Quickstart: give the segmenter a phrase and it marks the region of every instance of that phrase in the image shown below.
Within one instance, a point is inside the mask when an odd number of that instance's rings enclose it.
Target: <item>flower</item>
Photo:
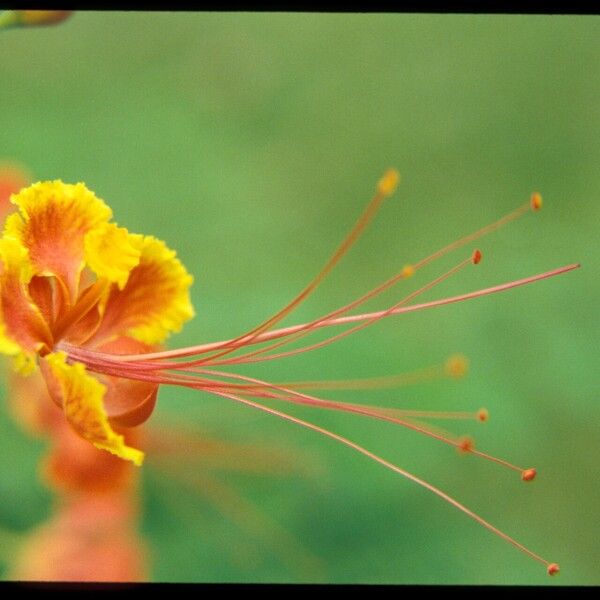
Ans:
[[[54,181],[37,183],[12,196],[11,200],[20,210],[7,218],[3,236],[0,240],[0,351],[15,356],[22,371],[32,369],[37,361],[53,401],[62,408],[69,424],[78,434],[96,446],[140,465],[144,453],[125,444],[124,437],[116,430],[139,424],[148,418],[156,401],[157,384],[89,374],[81,362],[68,361],[65,353],[57,349],[61,342],[73,343],[80,347],[106,352],[149,352],[194,314],[189,297],[192,279],[171,249],[154,237],[133,234],[111,222],[112,210],[82,184],[72,185]]]
[[[220,370],[224,366],[278,359],[322,347],[390,316],[457,302],[504,291],[573,270],[579,265],[570,265],[527,278],[460,295],[419,304],[410,304],[414,299],[465,268],[481,263],[482,253],[476,249],[447,271],[385,310],[357,315],[348,313],[443,256],[529,212],[541,209],[541,196],[535,192],[528,202],[494,223],[456,241],[413,264],[407,265],[385,282],[346,305],[305,324],[273,329],[311,294],[349,250],[399,182],[399,174],[391,168],[379,181],[375,194],[350,232],[314,279],[286,306],[257,326],[233,339],[166,351],[157,346],[194,314],[188,297],[192,279],[171,250],[155,238],[133,234],[111,222],[112,210],[82,184],[70,185],[58,181],[37,183],[11,197],[21,211],[8,217],[0,244],[0,351],[14,355],[21,371],[39,366],[50,395],[75,432],[98,448],[140,465],[144,454],[126,443],[122,431],[146,421],[153,410],[159,385],[176,385],[204,391],[281,418],[327,436],[431,491],[495,534],[546,566],[548,574],[555,574],[559,568],[533,552],[436,487],[344,437],[265,404],[272,400],[352,413],[392,422],[519,472],[524,482],[534,480],[535,469],[520,467],[475,449],[472,439],[461,438],[426,423],[429,419],[474,419],[485,422],[489,416],[485,409],[470,413],[395,410],[326,400],[303,391],[313,389],[369,388],[404,384],[444,374],[454,376],[464,373],[467,363],[459,357],[416,374],[350,381],[273,383]],[[274,351],[319,329],[351,324],[350,328],[317,343],[283,352]]]
[[[35,26],[52,25],[57,24],[69,18],[73,11],[65,10],[8,10],[0,13],[0,29],[3,28],[18,26]]]

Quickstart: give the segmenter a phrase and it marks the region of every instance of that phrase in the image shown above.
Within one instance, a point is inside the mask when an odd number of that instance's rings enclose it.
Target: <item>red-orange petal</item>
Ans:
[[[156,402],[159,384],[144,381],[99,375],[100,380],[106,385],[106,393],[103,401],[106,412],[111,424],[122,427],[134,427],[146,421],[153,412]],[[113,354],[128,354],[152,352],[157,350],[157,346],[148,345],[131,338],[122,337],[97,347],[98,351]]]
[[[52,336],[48,326],[37,306],[33,303],[28,290],[28,285],[31,278],[31,271],[26,250],[14,239],[0,239],[0,353],[15,354],[19,352],[35,353],[45,346],[49,349],[53,346]]]

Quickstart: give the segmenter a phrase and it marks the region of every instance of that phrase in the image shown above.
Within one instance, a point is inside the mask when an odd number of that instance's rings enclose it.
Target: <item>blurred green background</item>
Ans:
[[[204,394],[164,388],[152,422],[158,428],[181,422],[195,425],[200,435],[266,449],[273,457],[292,456],[289,473],[265,475],[214,470],[210,472],[277,526],[237,523],[199,489],[191,489],[149,465],[144,470],[142,531],[153,548],[154,581],[354,582],[506,584],[600,584],[598,345],[600,138],[600,18],[595,17],[525,16],[81,12],[56,27],[11,30],[0,33],[0,157],[25,164],[37,178],[84,182],[111,205],[120,225],[165,239],[195,276],[193,299],[198,315],[169,346],[233,337],[277,310],[309,281],[353,224],[385,167],[396,166],[404,176],[400,187],[351,254],[287,323],[301,322],[347,302],[410,263],[520,206],[535,188],[544,194],[545,208],[480,241],[485,260],[427,295],[426,300],[485,287],[581,260],[581,270],[501,295],[387,320],[321,351],[239,370],[275,381],[366,377],[401,372],[436,363],[457,351],[470,357],[471,371],[465,380],[440,380],[398,390],[326,393],[322,396],[382,405],[439,410],[490,409],[489,424],[449,424],[456,433],[474,433],[480,448],[538,470],[538,480],[525,486],[514,473],[388,423],[306,409],[292,412],[348,436],[445,490],[538,553],[561,564],[561,577],[549,580],[544,569],[430,493],[316,433]],[[21,532],[49,517],[51,496],[36,479],[36,465],[45,445],[26,436],[3,412],[0,422],[0,526]],[[469,246],[421,272],[403,288],[412,291],[468,254]],[[369,307],[382,309],[402,297],[400,287]],[[189,470],[205,468],[195,459]]]

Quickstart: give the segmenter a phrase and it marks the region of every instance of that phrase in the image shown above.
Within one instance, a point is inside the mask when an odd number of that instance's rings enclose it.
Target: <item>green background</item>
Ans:
[[[83,181],[110,204],[120,225],[165,239],[194,275],[193,300],[198,315],[169,346],[224,339],[242,332],[287,303],[318,270],[355,221],[384,168],[395,165],[403,175],[401,186],[351,253],[313,296],[286,323],[303,322],[356,297],[399,269],[520,206],[535,188],[544,194],[545,208],[478,242],[485,260],[424,296],[424,300],[470,291],[580,261],[584,267],[574,273],[496,296],[391,319],[317,352],[241,370],[276,381],[365,377],[407,371],[442,361],[458,351],[470,357],[471,371],[465,380],[438,380],[398,390],[326,393],[322,396],[389,406],[444,410],[490,409],[490,423],[448,424],[455,433],[473,432],[480,448],[538,470],[538,480],[527,486],[512,472],[396,426],[351,415],[289,409],[349,437],[447,491],[535,551],[562,565],[558,579],[427,491],[311,431],[201,393],[164,388],[151,422],[157,429],[188,422],[202,436],[264,449],[263,465],[273,456],[273,473],[237,473],[196,457],[180,464],[201,479],[193,490],[148,463],[144,471],[142,531],[154,549],[153,578],[158,581],[218,581],[530,584],[600,584],[598,364],[598,240],[600,173],[600,18],[543,16],[153,13],[76,13],[68,22],[52,27],[11,30],[0,33],[0,157],[26,164],[37,179]],[[35,478],[43,443],[28,438],[3,414],[0,423],[0,523],[5,530],[22,531],[50,516],[50,495]],[[237,491],[239,504],[253,502],[270,526],[241,508],[239,523],[207,496],[200,481],[207,474]],[[470,254],[470,246],[431,266],[369,307],[384,308]]]

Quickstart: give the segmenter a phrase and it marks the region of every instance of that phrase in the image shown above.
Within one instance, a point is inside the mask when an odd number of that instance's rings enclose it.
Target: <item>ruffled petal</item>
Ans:
[[[132,269],[138,265],[140,260],[140,244],[142,236],[128,233],[127,229],[118,227],[111,223],[105,223],[92,230],[84,238],[85,262],[96,275],[116,283],[119,289],[123,289]]]
[[[18,241],[11,239],[0,239],[0,352],[13,355],[22,352],[26,354],[34,354],[46,345],[50,349],[53,343],[50,330],[39,309],[33,302],[28,291],[28,285],[32,276],[32,270],[27,251]]]
[[[113,287],[103,307],[102,322],[94,337],[93,344],[121,336],[128,336],[148,344],[161,343],[170,333],[179,331],[184,323],[195,315],[190,300],[189,289],[194,279],[176,257],[176,252],[168,248],[162,241],[150,236],[141,237],[137,240],[140,256],[139,264],[131,272],[125,286],[122,290]]]
[[[62,405],[66,417],[73,428],[80,436],[94,444],[98,448],[109,451],[123,459],[131,461],[138,466],[142,464],[144,455],[141,451],[126,445],[123,436],[114,432],[110,425],[103,403],[106,387],[92,376],[87,373],[84,365],[76,362],[70,365],[66,361],[66,354],[62,352],[50,353],[40,360],[40,366],[47,383],[48,390],[54,401]]]
[[[34,273],[38,275],[56,275],[69,292],[71,299],[76,298],[80,274],[84,264],[84,238],[88,232],[109,221],[112,216],[112,210],[82,183],[68,184],[58,181],[39,182],[27,187],[11,197],[11,201],[19,207],[20,212],[7,217],[5,228],[5,236],[17,238],[28,250]]]

